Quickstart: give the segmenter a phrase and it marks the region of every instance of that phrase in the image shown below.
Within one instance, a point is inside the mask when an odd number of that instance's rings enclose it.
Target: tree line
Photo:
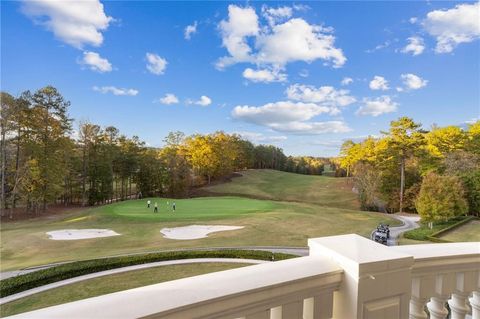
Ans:
[[[321,174],[325,160],[312,157],[296,157],[286,156],[281,148],[271,145],[256,145],[238,135],[219,132],[187,136],[181,132],[172,132],[165,139],[163,148],[150,147],[136,136],[129,138],[113,126],[104,127],[88,122],[81,122],[75,135],[73,128],[73,120],[68,115],[69,102],[51,85],[33,92],[25,91],[16,98],[6,92],[1,93],[0,125],[1,177],[1,216],[13,214],[16,207],[23,207],[30,213],[44,212],[51,203],[93,205],[142,196],[161,196],[184,197],[188,195],[191,188],[203,185],[239,170],[251,168],[284,170],[304,174]]]
[[[480,211],[480,121],[470,124],[464,129],[458,126],[439,127],[435,125],[427,130],[410,118],[403,117],[391,122],[390,128],[379,137],[369,137],[358,143],[350,140],[344,142],[341,149],[341,155],[336,161],[336,175],[352,177],[363,209],[393,212],[401,211],[418,212],[423,220],[435,222],[447,220],[455,216],[469,213],[478,215]]]

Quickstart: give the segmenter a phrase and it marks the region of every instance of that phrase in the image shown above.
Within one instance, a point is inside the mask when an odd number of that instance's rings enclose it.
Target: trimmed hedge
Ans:
[[[293,258],[298,256],[288,254],[254,250],[216,250],[178,251],[151,253],[145,254],[95,259],[75,262],[64,264],[18,276],[5,279],[0,281],[0,297],[3,297],[48,284],[59,281],[79,276],[122,267],[161,261],[197,258],[232,258],[247,259],[270,260],[281,260]]]
[[[422,225],[421,227],[405,232],[403,235],[405,238],[422,241],[428,241],[428,240],[436,242],[447,242],[443,240],[435,237],[444,232],[452,229],[469,221],[474,218],[470,217],[460,216],[462,217],[458,217],[448,220],[450,221],[434,224],[433,229],[429,229],[427,225]]]

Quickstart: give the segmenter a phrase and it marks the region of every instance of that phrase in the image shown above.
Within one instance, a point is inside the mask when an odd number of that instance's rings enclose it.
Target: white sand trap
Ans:
[[[97,238],[114,236],[121,235],[112,230],[106,229],[65,229],[63,230],[51,231],[46,233],[49,237],[49,239],[56,240],[75,240]]]
[[[164,228],[159,231],[164,235],[165,238],[180,240],[186,240],[204,238],[208,237],[208,234],[215,232],[225,231],[236,230],[244,228],[243,226],[234,226],[212,225],[193,225],[189,226],[180,227],[172,228]]]

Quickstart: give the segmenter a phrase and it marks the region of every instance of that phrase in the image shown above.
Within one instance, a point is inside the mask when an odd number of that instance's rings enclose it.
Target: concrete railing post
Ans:
[[[475,319],[479,319],[480,317],[480,291],[474,291],[471,298],[469,298],[469,301],[472,308],[472,318]]]
[[[464,272],[456,273],[456,287],[454,292],[451,296],[451,298],[448,302],[452,313],[451,316],[452,319],[465,319],[466,315],[470,310],[467,303],[469,293],[475,290],[478,276],[477,272],[473,271],[468,272]]]
[[[391,250],[387,247],[357,235],[343,235],[311,239],[309,241],[310,255],[322,256],[327,257],[339,265],[344,271],[344,277],[338,291],[334,292],[333,318],[378,319],[382,318],[397,319],[407,319],[409,315],[409,307],[411,292],[411,268],[414,261],[412,256]]]

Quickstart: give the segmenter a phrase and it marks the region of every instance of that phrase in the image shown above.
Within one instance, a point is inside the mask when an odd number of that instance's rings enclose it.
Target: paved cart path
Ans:
[[[301,256],[307,256],[309,251],[307,247],[287,247],[265,246],[247,246],[243,247],[212,247],[190,248],[170,250],[153,251],[137,253],[116,255],[102,257],[98,259],[105,258],[127,256],[139,255],[143,254],[164,252],[179,251],[192,251],[215,250],[258,250],[267,251],[275,253],[283,253],[296,255]],[[26,268],[24,269],[0,272],[0,280],[41,270],[68,263],[75,262],[77,261],[72,261],[70,262],[62,262],[49,264]]]
[[[390,216],[404,223],[402,224],[404,225],[394,227],[390,227],[390,237],[387,242],[388,247],[389,246],[393,246],[398,245],[398,240],[401,234],[402,234],[407,231],[420,227],[418,223],[421,217],[417,216],[397,215],[392,215]]]
[[[200,263],[236,263],[257,264],[266,263],[270,261],[250,259],[228,258],[195,258],[191,259],[174,260],[157,262],[124,267],[108,270],[76,277],[56,282],[31,289],[15,294],[0,299],[0,305],[22,298],[48,290],[90,279],[131,271],[151,268],[163,266],[174,265]]]

